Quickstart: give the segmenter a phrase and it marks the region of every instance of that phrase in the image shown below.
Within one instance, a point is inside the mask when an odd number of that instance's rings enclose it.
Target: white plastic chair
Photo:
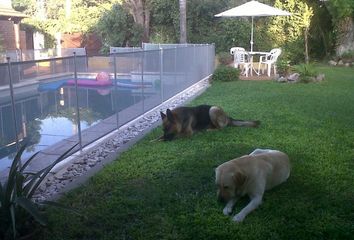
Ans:
[[[236,58],[235,52],[238,51],[245,51],[245,49],[241,47],[232,47],[230,50],[230,54],[234,56],[234,67],[237,68],[238,68],[239,62],[238,60],[240,60]]]
[[[276,49],[272,49],[269,53],[264,56],[261,56],[259,60],[258,72],[260,73],[260,69],[262,64],[266,65],[267,69],[267,74],[270,78],[272,64],[273,65],[274,73],[275,76],[276,72],[276,62],[278,58],[281,53],[282,52],[280,48],[274,48]],[[264,68],[262,68],[262,72],[264,75]]]
[[[235,50],[236,51],[241,51],[239,50],[245,51],[245,49],[241,47],[232,47],[230,50],[230,54],[233,55],[234,55]]]
[[[247,78],[249,73],[251,69],[251,63],[249,54],[243,49],[241,48],[235,50],[233,56],[234,54],[234,64],[235,68],[239,68],[237,67],[240,66],[242,67],[242,71],[241,74],[246,76]]]

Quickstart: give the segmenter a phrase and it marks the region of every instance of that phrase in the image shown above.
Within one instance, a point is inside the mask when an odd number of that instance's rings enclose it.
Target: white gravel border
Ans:
[[[167,108],[174,108],[191,100],[206,90],[209,86],[209,76],[195,84],[156,107],[116,130],[86,147],[80,152],[74,154],[55,166],[46,180],[42,183],[34,197],[34,201],[40,201],[57,199],[66,192],[86,182],[88,178],[92,176],[106,164],[116,159],[119,154],[127,149],[140,139],[147,133],[160,124],[160,111],[165,112]]]

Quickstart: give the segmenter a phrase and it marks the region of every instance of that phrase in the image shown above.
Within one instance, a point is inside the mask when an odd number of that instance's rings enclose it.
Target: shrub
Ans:
[[[227,66],[231,64],[233,60],[233,56],[230,53],[226,52],[221,52],[217,55],[218,57],[218,62],[222,65],[223,65]]]
[[[279,75],[285,77],[289,74],[290,70],[290,61],[285,58],[281,58],[277,60],[276,65],[277,71]]]
[[[231,81],[235,81],[239,80],[240,70],[232,67],[220,65],[215,71],[212,77],[212,81],[224,81],[226,82]]]
[[[103,42],[102,52],[108,52],[110,46],[138,46],[141,41],[143,34],[143,28],[139,25],[134,22],[131,14],[121,5],[121,4],[117,3],[112,6],[111,10],[104,12],[97,23],[95,29],[98,34],[101,38]],[[119,29],[119,31],[112,31],[112,29]]]
[[[348,51],[343,53],[341,56],[342,60],[345,62],[350,62],[354,61],[354,51],[352,50],[353,51]]]
[[[35,193],[42,182],[53,167],[59,162],[64,159],[67,155],[76,145],[75,145],[63,154],[55,161],[47,167],[34,174],[25,171],[29,163],[34,159],[38,152],[31,156],[27,162],[22,167],[20,164],[21,160],[21,156],[26,147],[24,144],[17,153],[10,168],[8,176],[4,183],[0,183],[0,239],[16,239],[19,237],[27,236],[33,232],[35,228],[34,227],[36,222],[42,225],[46,225],[46,220],[39,210],[39,206],[42,204],[60,207],[69,210],[58,203],[47,201],[40,203],[35,203],[32,199],[33,194]]]
[[[301,65],[294,66],[294,70],[300,74],[299,79],[300,82],[305,83],[313,82],[315,78],[318,74],[318,73],[315,68],[312,64],[299,64]]]

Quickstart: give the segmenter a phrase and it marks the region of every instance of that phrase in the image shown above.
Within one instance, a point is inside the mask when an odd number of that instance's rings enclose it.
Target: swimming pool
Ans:
[[[29,88],[16,95],[15,103],[17,120],[17,135],[20,142],[28,142],[26,150],[22,156],[25,158],[40,150],[42,150],[62,140],[70,137],[78,133],[76,111],[76,91],[75,86],[66,84],[69,79],[64,79],[38,84],[37,88]],[[118,112],[131,106],[138,105],[148,98],[155,96],[159,96],[160,92],[152,83],[147,84],[143,88],[129,79],[119,79],[110,86],[98,87],[88,87],[82,86],[78,87],[78,101],[80,112],[80,117],[81,131],[93,126]],[[11,108],[10,97],[2,97],[0,101],[0,172],[10,166],[16,152],[15,138]]]

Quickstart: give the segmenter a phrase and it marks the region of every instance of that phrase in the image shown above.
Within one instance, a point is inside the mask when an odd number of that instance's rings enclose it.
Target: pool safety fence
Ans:
[[[90,57],[73,52],[72,56],[17,62],[12,62],[8,56],[7,63],[0,63],[0,174],[5,168],[1,166],[3,158],[11,159],[22,144],[27,143],[28,156],[32,155],[31,151],[41,150],[47,159],[63,152],[75,144],[79,143],[77,150],[82,148],[122,126],[152,109],[201,80],[211,75],[214,69],[215,46],[210,44],[164,45],[148,45],[142,50],[132,49],[117,49],[108,56]],[[69,127],[59,123],[64,120],[70,123]],[[98,79],[98,74],[108,77],[107,79]]]
[[[77,55],[83,56],[87,56],[85,48],[52,48],[48,49],[32,49],[24,50],[20,49],[12,50],[8,50],[1,52],[0,53],[0,63],[5,63],[7,62],[7,58],[10,58],[11,63],[12,62],[18,62],[25,61],[38,60],[59,57],[63,57],[72,56],[74,51]]]

